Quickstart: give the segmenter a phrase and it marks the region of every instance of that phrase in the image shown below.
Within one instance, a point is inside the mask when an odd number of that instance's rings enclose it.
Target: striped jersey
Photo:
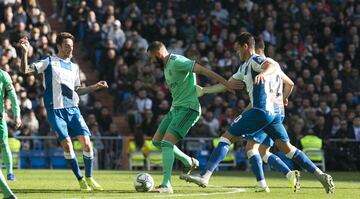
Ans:
[[[240,66],[238,70],[233,76],[234,79],[243,81],[246,85],[247,91],[249,94],[250,100],[254,108],[256,108],[268,111],[272,113],[276,113],[283,114],[283,82],[281,78],[281,70],[277,62],[269,58],[263,57],[254,53],[249,59],[243,62]],[[271,62],[277,65],[276,72],[270,75],[265,76],[265,83],[254,84],[255,77],[262,71],[262,65],[267,61]]]
[[[44,94],[44,104],[47,109],[59,109],[73,107],[77,106],[79,101],[79,95],[75,92],[75,88],[80,86],[80,73],[78,65],[72,62],[71,62],[70,58],[64,60],[56,56],[49,56],[45,58],[36,62],[32,63],[35,67],[38,74],[43,73],[44,76],[43,81],[43,85],[45,89]]]

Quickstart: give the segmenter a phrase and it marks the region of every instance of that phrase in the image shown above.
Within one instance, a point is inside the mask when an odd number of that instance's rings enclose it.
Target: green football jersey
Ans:
[[[4,113],[4,102],[5,92],[9,93],[8,94],[8,98],[10,98],[12,106],[12,110],[15,118],[20,116],[20,110],[16,94],[14,88],[12,84],[12,81],[8,73],[0,69],[0,113]]]
[[[200,112],[200,104],[197,96],[196,89],[196,77],[193,72],[193,68],[195,64],[195,61],[189,59],[183,56],[174,54],[170,54],[164,70],[165,78],[166,82],[168,86],[173,99],[172,104],[173,107],[181,106],[190,108],[199,112]]]

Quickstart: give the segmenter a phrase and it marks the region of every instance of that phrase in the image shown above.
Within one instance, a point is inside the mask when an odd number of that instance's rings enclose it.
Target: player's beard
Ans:
[[[158,57],[156,57],[156,61],[159,67],[160,66],[162,68],[166,67],[165,66],[165,65],[162,60],[163,59],[161,59]]]

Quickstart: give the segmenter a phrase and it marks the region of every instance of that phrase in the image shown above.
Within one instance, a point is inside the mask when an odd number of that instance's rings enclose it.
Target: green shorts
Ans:
[[[8,137],[8,131],[7,124],[4,118],[1,118],[0,129],[0,141],[3,142],[7,141]]]
[[[160,124],[157,130],[157,132],[161,133],[163,135],[167,132],[168,132],[174,135],[179,140],[183,139],[186,135],[191,127],[197,122],[201,114],[197,111],[189,108],[183,107],[175,107],[167,113]]]

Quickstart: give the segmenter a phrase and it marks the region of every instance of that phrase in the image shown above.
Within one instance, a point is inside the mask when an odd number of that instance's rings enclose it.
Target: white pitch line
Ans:
[[[143,196],[121,196],[121,198],[160,198],[179,197],[183,197],[200,196],[204,196],[221,195],[225,195],[238,193],[243,192],[245,192],[245,189],[239,188],[237,188],[231,191],[225,192],[201,193],[187,194],[164,194],[160,195],[150,194],[147,196],[141,195]],[[104,196],[106,197],[101,196],[101,198],[119,198],[119,196]],[[96,199],[99,197],[87,197],[85,198],[92,199]],[[80,198],[65,198],[68,199],[82,199]]]

